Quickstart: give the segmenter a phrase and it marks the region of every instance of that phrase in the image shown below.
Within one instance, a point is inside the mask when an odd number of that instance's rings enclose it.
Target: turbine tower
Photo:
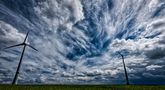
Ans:
[[[21,56],[21,58],[20,58],[18,66],[13,80],[12,83],[12,85],[16,84],[16,83],[18,76],[21,65],[24,54],[26,47],[27,46],[28,46],[36,51],[39,51],[32,46],[26,43],[27,38],[29,33],[29,31],[28,31],[24,40],[23,43],[11,46],[4,48],[6,49],[15,47],[19,46],[23,46],[23,50]]]
[[[129,81],[127,72],[125,63],[124,58],[124,57],[119,51],[119,55],[122,57],[122,61],[123,63],[124,69],[126,80],[126,84],[129,85]]]

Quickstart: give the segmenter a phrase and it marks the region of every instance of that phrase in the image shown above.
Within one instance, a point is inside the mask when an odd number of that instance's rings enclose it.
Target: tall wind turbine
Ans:
[[[126,84],[129,85],[129,81],[127,72],[125,63],[124,58],[124,57],[119,51],[119,55],[122,57],[122,61],[123,63],[124,69],[126,80]]]
[[[32,46],[26,43],[27,38],[29,33],[29,31],[28,31],[24,40],[23,43],[11,46],[4,48],[6,49],[15,47],[19,46],[23,46],[23,50],[21,56],[17,69],[13,80],[12,83],[12,85],[16,84],[17,78],[18,78],[19,70],[20,69],[23,57],[26,47],[27,46],[28,46],[36,51],[39,51]]]

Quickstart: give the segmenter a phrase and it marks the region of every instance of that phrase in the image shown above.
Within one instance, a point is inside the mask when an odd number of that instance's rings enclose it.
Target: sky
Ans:
[[[38,49],[38,53],[29,47],[26,48],[17,83],[20,84],[125,84],[126,81],[121,57],[118,52],[122,53],[124,57],[129,79],[130,84],[165,84],[165,0],[0,0],[0,84],[10,84],[13,80],[23,47],[16,47],[8,49],[3,48],[23,42],[27,32],[30,31],[28,38],[27,43]]]

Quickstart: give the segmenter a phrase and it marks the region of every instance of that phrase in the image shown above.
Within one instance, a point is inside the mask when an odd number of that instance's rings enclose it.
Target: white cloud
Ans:
[[[18,42],[16,43],[21,42],[24,40],[25,35],[21,33],[15,28],[9,24],[2,21],[0,21],[0,37],[1,45],[4,44],[9,44],[7,45],[11,44],[12,41],[12,44]]]
[[[148,6],[150,10],[154,9],[157,5],[158,4],[158,0],[151,0]]]
[[[72,25],[73,25],[77,22],[83,19],[84,19],[83,11],[82,7],[83,8],[80,1],[78,0],[66,0],[68,1],[63,0],[57,1],[53,0],[49,0],[45,2],[41,2],[40,5],[40,6],[35,7],[35,11],[37,12],[38,16],[42,18],[49,26],[50,28],[48,29],[55,31],[55,33],[57,29],[62,26],[69,30],[72,30]]]
[[[164,66],[156,65],[151,65],[146,67],[147,71],[154,70],[158,69],[163,67]]]

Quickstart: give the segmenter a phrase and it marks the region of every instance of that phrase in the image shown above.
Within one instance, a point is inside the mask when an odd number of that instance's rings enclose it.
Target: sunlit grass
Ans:
[[[124,85],[0,85],[0,90],[165,90],[165,86],[142,86],[138,85],[140,86],[132,85],[128,86]]]

